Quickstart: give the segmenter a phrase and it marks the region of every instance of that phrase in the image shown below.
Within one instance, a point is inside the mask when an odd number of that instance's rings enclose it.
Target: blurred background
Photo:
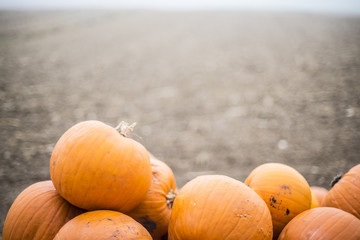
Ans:
[[[18,194],[32,183],[49,179],[49,162],[52,150],[59,137],[69,128],[80,121],[96,119],[115,127],[121,120],[138,123],[131,137],[143,144],[147,149],[173,169],[179,188],[196,176],[204,174],[224,174],[243,181],[255,166],[268,162],[286,163],[301,172],[310,184],[328,188],[333,177],[360,163],[360,0],[274,1],[234,1],[206,0],[189,1],[152,1],[78,0],[74,1],[4,0],[0,4],[0,187],[0,224],[1,230],[8,210]]]

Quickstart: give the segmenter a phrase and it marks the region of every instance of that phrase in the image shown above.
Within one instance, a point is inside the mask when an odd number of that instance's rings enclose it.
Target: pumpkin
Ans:
[[[71,205],[62,198],[56,191],[51,181],[43,181],[31,185],[19,194],[10,208],[5,221],[3,231],[3,240],[52,240],[56,234],[65,223],[76,216],[84,212],[83,210]]]
[[[360,219],[360,164],[350,169],[329,191],[326,195],[322,204],[323,206],[332,207],[338,208],[350,213]]]
[[[168,236],[170,240],[204,239],[208,240],[223,239],[231,240],[234,239],[238,240],[245,239],[249,240],[258,239],[272,240],[272,225],[270,212],[265,203],[254,191],[241,182],[226,176],[218,175],[204,175],[196,178],[184,185],[176,197],[174,202],[169,225]]]
[[[96,211],[93,211],[82,214],[76,217],[63,226],[53,240],[91,240],[98,239],[96,240],[129,239],[152,239],[151,236],[143,226],[130,217],[122,213],[109,210],[100,210]]]
[[[320,207],[323,200],[328,191],[328,190],[322,187],[315,186],[311,186],[310,189],[311,189],[312,199],[311,208]]]
[[[132,211],[128,215],[136,220],[142,224],[149,232],[154,239],[158,239],[167,233],[171,210],[174,198],[175,198],[177,190],[176,189],[176,184],[174,175],[171,169],[163,162],[151,156],[150,159],[152,170],[152,183],[150,188],[144,200]]]
[[[305,211],[294,218],[288,223],[279,236],[278,240],[296,240],[300,239],[315,240],[321,239],[342,240],[356,240],[360,239],[360,220],[348,213],[339,209],[327,207],[318,207]]]
[[[65,132],[57,142],[52,153],[50,164],[50,175],[56,189],[62,197],[74,205],[88,210],[107,209],[115,210],[123,212],[128,212],[135,208],[144,198],[151,184],[151,169],[148,152],[141,144],[127,137],[127,131],[132,128],[125,124],[121,125],[116,129],[98,121],[86,121],[77,124]]]
[[[310,208],[311,204],[311,190],[306,180],[301,174],[291,167],[280,163],[266,163],[255,168],[250,174],[244,182],[259,195],[266,203],[270,211],[272,217],[274,232],[274,239],[277,238],[281,231],[290,220],[300,213]]]

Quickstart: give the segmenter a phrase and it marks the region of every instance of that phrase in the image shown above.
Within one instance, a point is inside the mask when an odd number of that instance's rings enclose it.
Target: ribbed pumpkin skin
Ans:
[[[310,208],[311,206],[311,190],[305,178],[298,172],[294,169],[286,165],[277,163],[267,163],[257,167],[253,170],[245,181],[245,183],[259,195],[266,203],[271,213],[274,230],[274,238],[277,238],[281,231],[290,220],[300,213]]]
[[[62,198],[60,196],[56,191],[51,181],[44,181],[33,184],[27,188],[17,196],[10,209],[5,220],[3,231],[3,240],[52,240],[56,234],[65,223],[76,216],[84,212],[83,210],[71,205]]]
[[[129,212],[139,204],[145,196],[151,184],[151,169],[148,152],[141,144],[129,138],[124,137],[113,128],[99,121],[86,121],[77,124],[64,133],[57,143],[52,154],[50,164],[50,175],[55,187],[61,196],[74,205],[88,210],[105,209],[109,209],[124,212]]]
[[[174,175],[171,169],[163,162],[152,157],[151,156],[150,160],[152,168],[152,183],[150,188],[144,200],[132,211],[128,215],[133,218],[139,222],[146,228],[153,238],[160,238],[167,233],[169,223],[170,219],[171,209],[167,203],[167,196],[171,190],[175,193],[177,192],[176,184]]]
[[[223,239],[232,240],[253,240],[255,239],[268,240],[272,239],[272,227],[271,218],[269,210],[264,202],[256,193],[241,182],[226,176],[216,175],[199,176],[192,180],[182,187],[174,202],[170,220],[168,234],[169,240],[219,240]]]
[[[122,239],[126,240],[139,239],[137,240],[146,239],[152,239],[151,236],[142,225],[130,217],[119,212],[107,210],[99,210],[85,213],[76,217],[63,226],[53,240],[103,240]]]
[[[350,213],[360,219],[360,164],[350,169],[329,191],[327,195],[326,195],[322,204],[323,206],[332,207],[338,208]]]
[[[311,208],[319,207],[322,206],[322,202],[328,192],[328,190],[322,187],[314,186],[309,187],[311,188],[312,199]]]
[[[279,236],[278,240],[327,240],[360,240],[360,220],[348,213],[339,209],[327,207],[319,207],[308,210],[298,215],[288,223]]]

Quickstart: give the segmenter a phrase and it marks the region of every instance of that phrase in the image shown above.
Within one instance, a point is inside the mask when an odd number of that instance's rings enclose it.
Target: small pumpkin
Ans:
[[[173,202],[177,191],[175,179],[174,175],[171,169],[163,162],[152,156],[151,155],[150,159],[152,170],[152,183],[150,188],[144,200],[132,211],[128,215],[136,220],[142,224],[149,232],[154,239],[158,239],[167,233],[168,226]]]
[[[56,234],[64,224],[76,216],[84,212],[83,210],[71,205],[62,198],[56,191],[51,181],[43,181],[31,185],[19,194],[13,203],[8,213],[4,224],[3,233],[3,240],[52,240]]]
[[[278,239],[279,240],[296,240],[300,239],[315,240],[321,239],[342,240],[360,240],[360,220],[348,213],[339,209],[328,207],[318,207],[303,212],[291,220],[282,231]]]
[[[315,186],[311,186],[310,189],[311,189],[312,199],[311,208],[320,207],[323,200],[328,191],[328,190],[322,187]]]
[[[329,191],[326,195],[324,199],[322,204],[323,206],[332,207],[338,208],[350,213],[360,219],[360,163],[349,170]]]
[[[276,163],[266,163],[255,168],[250,174],[244,182],[259,195],[265,202],[270,210],[272,218],[274,231],[274,239],[276,239],[287,223],[298,214],[310,208],[311,204],[311,192],[310,187],[304,177],[297,171],[293,168],[284,164]]]
[[[128,133],[132,128],[125,124],[121,125],[116,129],[98,121],[86,121],[77,124],[65,132],[57,142],[52,153],[50,164],[50,175],[56,189],[62,197],[74,205],[88,210],[105,209],[110,209],[124,212],[128,212],[135,208],[144,198],[151,184],[151,169],[148,152],[141,144],[127,137]]]
[[[206,175],[195,178],[183,186],[176,197],[174,202],[169,225],[168,236],[170,240],[202,239],[213,240],[217,239],[238,240],[244,239],[249,240],[259,239],[264,240],[268,240],[272,239],[272,225],[270,212],[265,203],[254,191],[241,182],[226,176],[218,175]]]
[[[91,240],[95,239],[102,240],[122,239],[127,240],[136,239],[140,240],[144,239],[152,239],[151,236],[143,226],[130,217],[122,213],[109,210],[100,210],[96,211],[93,211],[82,214],[76,217],[63,226],[53,240]]]

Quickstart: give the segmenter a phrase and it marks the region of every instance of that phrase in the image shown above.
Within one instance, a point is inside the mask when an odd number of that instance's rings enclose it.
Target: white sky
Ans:
[[[288,11],[322,12],[339,13],[344,13],[360,15],[360,0],[0,0],[0,9],[52,9],[97,8],[107,8],[111,9],[118,8],[132,8],[172,10],[174,9],[187,10],[218,9],[244,9]]]

